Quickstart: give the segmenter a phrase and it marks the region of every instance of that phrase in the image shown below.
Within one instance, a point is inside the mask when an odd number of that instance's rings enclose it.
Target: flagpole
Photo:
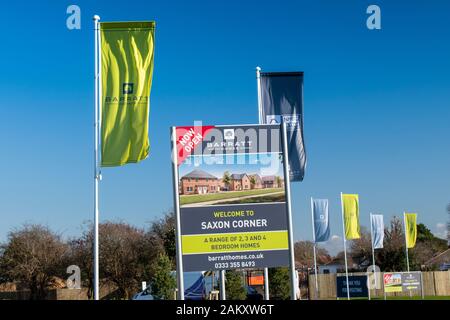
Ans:
[[[372,217],[372,213],[370,213],[371,222],[371,238],[372,252],[372,256],[373,270],[374,276],[375,288],[373,289],[377,289],[376,288],[378,281],[375,264],[375,253],[374,249],[373,232],[373,227],[372,223],[373,223]],[[370,293],[370,287],[369,289],[369,295]]]
[[[269,300],[269,282],[268,269],[266,266],[264,269],[264,300]]]
[[[374,276],[375,288],[376,289],[377,278],[375,266],[375,257],[373,239],[373,222],[372,213],[370,213],[370,230],[371,238],[372,256],[372,264]],[[368,289],[369,293],[369,301],[370,299],[370,288],[371,290],[370,286]]]
[[[227,271],[223,270],[220,270],[220,299],[222,300],[226,300],[226,292],[225,281],[226,277],[225,272]]]
[[[99,117],[100,112],[99,110],[100,82],[100,77],[99,54],[100,49],[99,32],[99,22],[100,18],[98,15],[94,15],[93,19],[94,21],[95,55],[94,69],[95,67],[94,76],[95,81],[94,106],[94,241],[93,256],[94,264],[93,262],[94,290],[94,299],[99,301],[99,182],[101,179],[101,175],[99,165],[99,132],[100,128]]]
[[[341,208],[342,218],[343,234],[344,252],[345,263],[346,277],[347,296],[348,300],[350,300],[349,284],[348,275],[348,265],[347,261],[346,242],[345,230],[344,221],[344,209],[342,193],[341,191]]]
[[[316,248],[315,228],[314,221],[314,212],[313,203],[313,199],[311,196],[311,212],[312,220],[313,240],[313,250],[314,262],[315,282],[316,299],[318,299],[318,272],[317,267]]]
[[[261,87],[261,79],[260,75],[261,69],[258,65],[256,68],[257,92],[258,102],[258,109],[259,123],[262,124],[263,122],[262,106]]]
[[[293,229],[292,217],[291,202],[290,183],[289,168],[288,170],[289,163],[289,159],[287,137],[287,132],[286,123],[282,120],[281,126],[282,130],[283,154],[283,165],[285,180],[285,188],[286,200],[288,219],[288,235],[289,251],[290,269],[291,291],[291,300],[296,300],[296,288],[298,285],[296,281],[295,259],[294,254]]]
[[[404,225],[405,242],[406,259],[407,263],[407,271],[410,272],[409,258],[408,253],[408,249],[407,238],[406,221],[406,216],[404,211],[403,215]]]
[[[262,124],[262,107],[261,103],[262,103],[261,97],[261,93],[260,74],[261,69],[258,65],[256,68],[257,92],[258,108],[258,116],[259,124]],[[264,298],[265,300],[269,300],[269,284],[268,273],[268,269],[266,266],[264,269]]]

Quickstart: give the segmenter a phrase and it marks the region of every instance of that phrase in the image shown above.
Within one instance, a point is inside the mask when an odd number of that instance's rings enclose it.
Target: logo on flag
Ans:
[[[330,231],[328,215],[328,199],[312,199],[313,221],[314,233],[314,237],[315,243],[328,241],[330,236]]]
[[[122,92],[124,94],[131,94],[133,93],[133,89],[134,85],[133,83],[123,83]]]
[[[269,124],[281,124],[281,115],[267,115],[266,118],[266,123]]]

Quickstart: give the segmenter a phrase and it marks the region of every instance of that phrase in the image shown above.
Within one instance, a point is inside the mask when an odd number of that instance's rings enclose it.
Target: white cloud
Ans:
[[[332,235],[330,238],[330,240],[322,244],[322,247],[326,249],[329,253],[329,254],[333,256],[342,251],[343,251],[343,246],[342,237],[341,237],[337,235]]]
[[[436,224],[436,227],[434,232],[435,236],[443,239],[447,239],[447,224],[445,223],[440,222]]]

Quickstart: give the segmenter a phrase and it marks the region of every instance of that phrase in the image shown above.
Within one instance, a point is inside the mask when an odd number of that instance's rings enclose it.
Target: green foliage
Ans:
[[[229,172],[227,171],[225,171],[222,178],[222,182],[228,187],[230,185],[231,181],[231,177]]]
[[[271,298],[277,300],[286,300],[290,298],[290,277],[288,268],[269,268],[269,285]]]
[[[157,239],[162,245],[165,252],[169,257],[172,261],[174,267],[174,263],[176,254],[175,231],[175,217],[173,212],[170,213],[166,213],[163,218],[152,223],[150,230],[150,235],[154,235]]]
[[[170,259],[167,255],[162,253],[158,255],[153,267],[154,269],[154,273],[151,284],[152,294],[155,298],[159,299],[172,300],[174,297],[174,291],[176,287],[176,282],[175,278],[171,275],[171,271],[172,263]]]
[[[226,274],[226,298],[229,300],[245,300],[246,298],[246,290],[244,286],[244,282],[241,273],[233,270],[231,271],[227,271]]]
[[[435,239],[435,237],[431,232],[424,224],[420,223],[417,226],[417,241],[422,241],[431,240]]]

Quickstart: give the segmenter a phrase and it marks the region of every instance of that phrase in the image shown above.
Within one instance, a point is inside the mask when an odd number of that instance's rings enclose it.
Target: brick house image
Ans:
[[[257,174],[253,174],[249,176],[251,184],[251,189],[259,189],[263,188],[263,186],[261,177]],[[253,184],[252,182],[253,180]]]
[[[243,174],[231,174],[231,180],[229,188],[230,191],[251,190],[251,185],[249,176],[245,173],[241,173]]]
[[[183,176],[180,180],[180,194],[188,195],[193,194],[199,194],[216,193],[220,191],[220,182],[218,178],[204,171],[200,170],[193,170],[193,171]]]
[[[280,188],[284,187],[284,180],[277,176],[273,176],[266,176],[262,177],[262,182],[263,188]]]

